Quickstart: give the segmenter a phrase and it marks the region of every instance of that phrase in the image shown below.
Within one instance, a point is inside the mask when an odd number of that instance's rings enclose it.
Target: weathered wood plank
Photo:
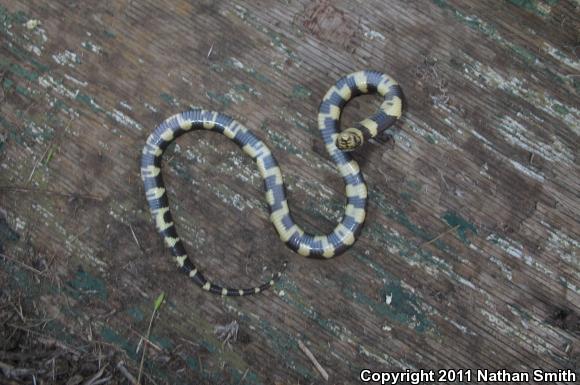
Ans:
[[[120,347],[136,367],[138,332],[144,333],[154,298],[163,290],[169,297],[151,336],[165,351],[150,350],[145,370],[160,383],[320,383],[321,378],[296,342],[302,339],[330,375],[330,383],[357,383],[360,369],[477,368],[522,370],[578,368],[580,294],[578,137],[580,133],[578,35],[580,16],[578,1],[353,1],[219,2],[201,1],[51,2],[7,0],[0,8],[0,185],[77,194],[71,199],[48,193],[1,192],[0,240],[7,255],[32,266],[47,260],[49,272],[39,278],[8,260],[1,265],[2,290],[21,290],[49,312],[48,332],[70,340],[91,332],[95,339]],[[147,133],[165,117],[193,106],[222,111],[244,123],[272,148],[283,170],[294,218],[309,231],[329,231],[342,214],[343,187],[316,131],[316,108],[327,88],[341,75],[363,68],[383,69],[402,84],[408,102],[403,120],[390,133],[394,139],[386,144],[374,143],[357,155],[370,190],[367,224],[354,247],[333,261],[302,260],[284,247],[270,227],[257,168],[231,143],[220,136],[198,132],[181,137],[167,156],[164,169],[177,224],[191,254],[212,280],[246,286],[268,276],[287,258],[291,263],[278,287],[261,296],[239,300],[206,295],[177,273],[151,223],[138,174],[138,158]],[[239,320],[242,338],[229,350],[214,336],[213,326]],[[361,97],[346,107],[344,123],[363,119],[379,102],[373,97]]]

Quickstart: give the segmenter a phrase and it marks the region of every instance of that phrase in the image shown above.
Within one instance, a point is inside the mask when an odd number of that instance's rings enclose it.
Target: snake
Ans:
[[[339,79],[325,94],[320,104],[318,114],[318,127],[328,154],[334,163],[345,184],[346,202],[342,219],[330,233],[325,235],[309,234],[294,222],[290,213],[281,171],[273,154],[266,144],[240,123],[225,114],[197,108],[171,116],[157,126],[147,139],[142,152],[140,168],[146,199],[156,227],[178,266],[194,283],[206,291],[223,296],[242,296],[259,293],[274,285],[286,264],[266,282],[256,287],[241,289],[223,287],[207,280],[188,256],[183,243],[177,232],[170,209],[167,191],[162,178],[161,165],[162,156],[169,144],[181,135],[192,130],[208,130],[222,134],[233,141],[249,156],[254,160],[263,179],[266,199],[270,213],[270,219],[281,240],[292,250],[305,257],[328,259],[334,257],[352,246],[362,227],[366,216],[367,188],[359,166],[350,153],[394,124],[402,116],[403,96],[401,88],[393,78],[380,72],[369,70],[364,70],[349,74]],[[346,103],[356,96],[376,92],[384,99],[375,114],[341,131],[339,126],[341,113]]]

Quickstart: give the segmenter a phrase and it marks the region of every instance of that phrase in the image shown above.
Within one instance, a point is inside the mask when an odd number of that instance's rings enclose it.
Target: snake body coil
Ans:
[[[260,292],[273,285],[280,272],[276,273],[271,280],[255,288],[245,289],[224,288],[207,281],[187,256],[183,243],[178,235],[171,215],[167,194],[161,172],[161,158],[164,151],[174,139],[186,132],[195,129],[204,129],[221,133],[239,145],[256,163],[264,182],[267,202],[270,208],[270,218],[281,239],[293,250],[306,257],[330,258],[340,253],[353,244],[364,222],[366,211],[367,188],[357,162],[347,153],[391,126],[402,114],[402,93],[398,84],[389,76],[373,71],[359,71],[341,78],[325,95],[319,108],[318,125],[327,150],[345,183],[347,200],[343,218],[329,235],[308,234],[295,224],[289,212],[281,171],[273,155],[266,145],[243,126],[231,118],[220,113],[197,109],[174,115],[160,124],[148,138],[143,150],[141,162],[141,173],[148,203],[157,228],[180,268],[198,285],[206,291],[226,296],[242,296]],[[339,123],[342,107],[356,95],[377,92],[385,98],[378,113],[339,133]]]

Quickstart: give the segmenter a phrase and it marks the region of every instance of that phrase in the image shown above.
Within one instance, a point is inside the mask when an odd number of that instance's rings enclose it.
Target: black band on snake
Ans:
[[[148,138],[144,147],[141,160],[141,173],[147,200],[157,228],[181,270],[204,290],[224,296],[240,296],[258,293],[272,286],[281,273],[275,273],[271,280],[256,287],[245,289],[226,288],[209,282],[197,268],[188,256],[182,241],[178,235],[170,210],[168,197],[161,173],[161,160],[163,152],[171,142],[184,133],[196,129],[209,130],[221,133],[235,142],[254,160],[264,181],[266,199],[270,209],[270,218],[281,239],[293,250],[303,256],[319,258],[331,258],[345,250],[353,244],[363,224],[366,214],[367,188],[357,162],[347,153],[362,145],[367,140],[378,135],[389,127],[402,115],[402,92],[398,84],[389,76],[373,71],[359,71],[341,78],[325,95],[319,108],[318,125],[328,153],[334,162],[345,183],[347,200],[343,217],[331,233],[324,235],[308,234],[293,221],[289,211],[281,172],[273,155],[266,145],[243,126],[231,118],[221,113],[197,109],[177,114],[169,118],[159,125]],[[340,115],[345,104],[355,96],[374,92],[385,98],[376,114],[341,132],[339,126]]]

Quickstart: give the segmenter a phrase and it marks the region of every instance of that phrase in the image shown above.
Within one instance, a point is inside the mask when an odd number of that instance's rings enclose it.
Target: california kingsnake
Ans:
[[[235,142],[256,162],[264,182],[267,202],[270,208],[270,218],[281,239],[293,250],[306,257],[330,258],[342,252],[354,243],[355,239],[363,224],[366,213],[367,189],[361,172],[357,163],[348,153],[389,127],[402,115],[402,92],[399,86],[391,77],[375,71],[360,71],[345,76],[327,91],[319,108],[318,125],[327,151],[334,162],[345,183],[347,200],[343,218],[329,235],[314,235],[306,233],[293,221],[289,211],[281,172],[273,155],[266,145],[243,126],[231,118],[221,113],[197,109],[177,114],[162,122],[148,138],[144,147],[141,160],[141,173],[147,200],[157,228],[180,268],[198,285],[206,291],[227,296],[241,296],[257,293],[272,286],[281,273],[276,273],[271,280],[255,288],[245,289],[224,288],[207,281],[187,256],[183,243],[177,233],[170,211],[168,198],[161,172],[161,160],[163,152],[172,141],[184,133],[193,129],[205,129],[221,133]],[[342,109],[347,102],[357,95],[376,92],[385,98],[378,113],[339,133],[339,122]]]

